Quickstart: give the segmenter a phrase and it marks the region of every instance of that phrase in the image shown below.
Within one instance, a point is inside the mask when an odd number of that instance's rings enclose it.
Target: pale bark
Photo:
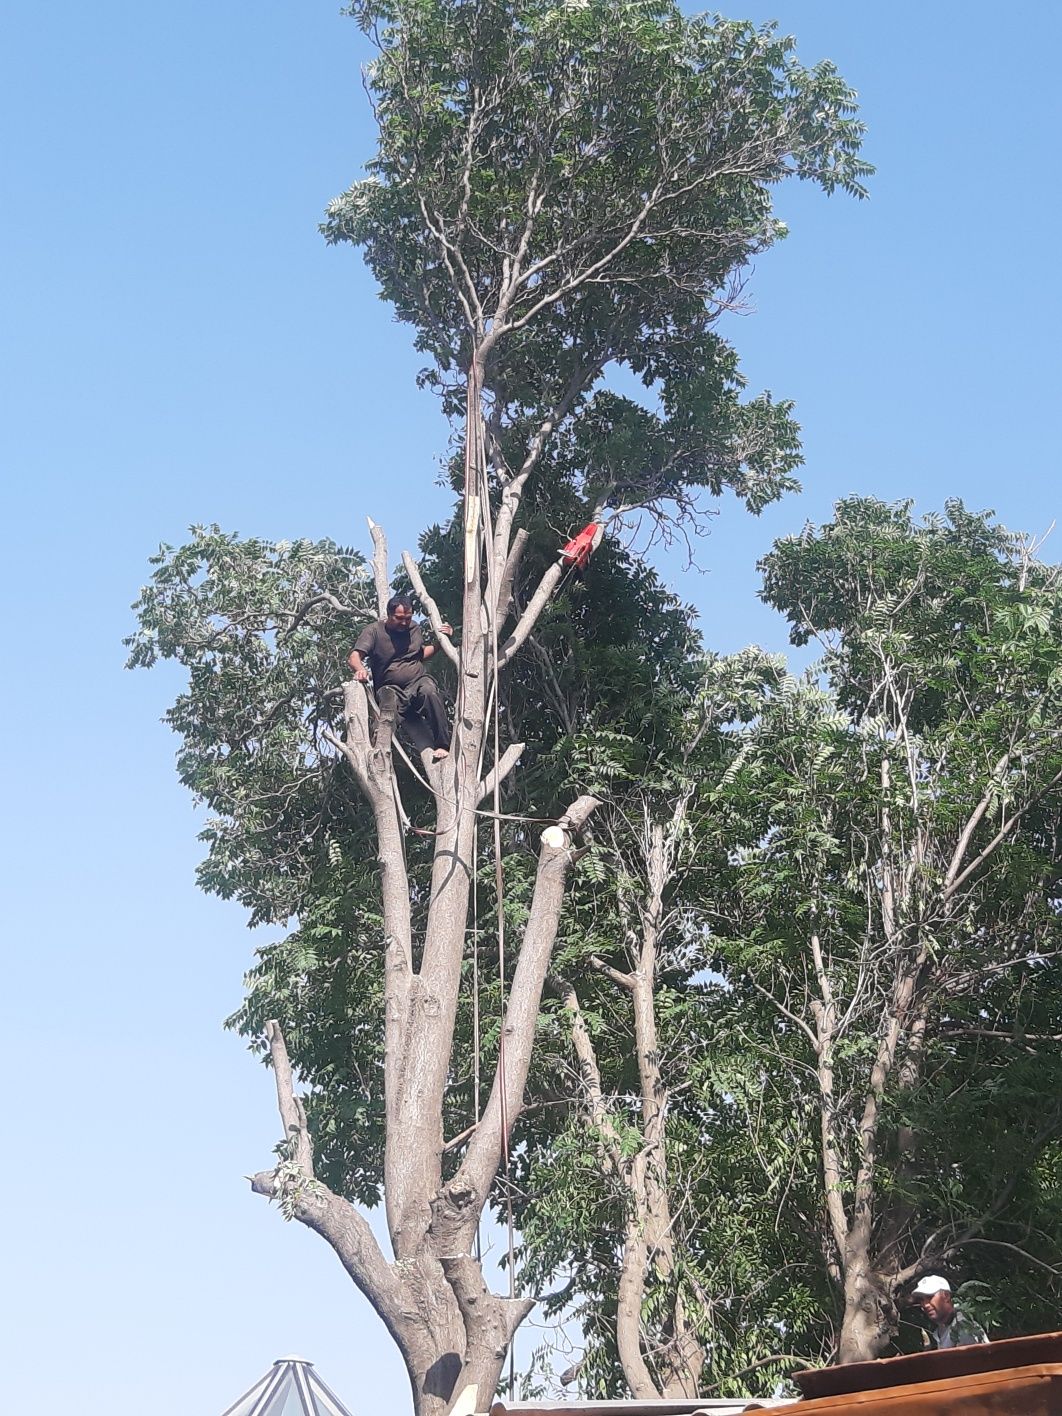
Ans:
[[[649,1272],[665,1288],[674,1281],[676,1261],[675,1223],[668,1166],[666,1124],[669,1093],[662,1066],[655,1010],[658,952],[667,924],[665,894],[676,880],[678,843],[689,801],[680,796],[666,825],[653,820],[646,807],[642,832],[642,867],[646,881],[632,970],[626,974],[596,957],[590,961],[631,999],[635,1051],[639,1080],[641,1147],[633,1157],[625,1155],[602,1091],[600,1071],[574,987],[564,984],[564,997],[570,1020],[572,1041],[583,1085],[588,1118],[606,1148],[609,1171],[619,1180],[625,1193],[626,1219],[617,1295],[617,1343],[621,1366],[632,1396],[640,1400],[697,1396],[705,1363],[705,1352],[678,1291],[662,1333],[654,1334],[652,1367],[647,1357],[643,1309]]]
[[[371,517],[366,517],[367,523],[374,549],[372,563],[378,615],[382,620],[386,615],[386,608],[390,595],[387,542],[385,532]]]
[[[527,924],[515,955],[503,1024],[504,1066],[497,1067],[489,1097],[455,1177],[443,1184],[443,1102],[450,1075],[469,908],[477,808],[515,769],[524,745],[510,743],[485,772],[483,758],[494,667],[489,630],[505,612],[526,534],[512,529],[523,483],[511,482],[493,536],[479,498],[486,491],[479,393],[483,369],[474,365],[470,377],[465,507],[468,535],[460,652],[443,636],[439,645],[458,665],[458,690],[452,751],[446,760],[424,764],[437,805],[431,891],[423,937],[415,941],[403,837],[405,822],[393,766],[395,695],[381,692],[375,735],[370,731],[366,691],[354,680],[344,686],[343,735],[325,735],[348,764],[374,816],[384,932],[381,963],[384,985],[385,1211],[393,1258],[387,1259],[358,1209],[317,1181],[304,1109],[297,1097],[279,1023],[267,1028],[289,1158],[276,1169],[253,1178],[254,1191],[282,1201],[293,1217],[325,1238],[393,1335],[407,1365],[418,1416],[443,1416],[458,1398],[482,1410],[490,1405],[513,1334],[534,1300],[493,1295],[472,1252],[476,1229],[522,1108],[544,980],[549,967],[577,836],[598,803],[580,796],[540,847],[537,877]],[[382,612],[388,593],[385,536],[371,520],[377,600]],[[414,560],[406,554],[405,567],[437,631],[442,618]],[[551,592],[542,586],[521,619],[523,637],[530,633]]]

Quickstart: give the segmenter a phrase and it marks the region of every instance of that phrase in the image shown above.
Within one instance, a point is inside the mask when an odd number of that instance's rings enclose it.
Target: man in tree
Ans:
[[[931,1331],[938,1349],[989,1342],[985,1329],[974,1320],[961,1313],[954,1305],[950,1283],[944,1277],[937,1275],[927,1275],[921,1279],[912,1292],[912,1300],[922,1311],[931,1323]]]
[[[439,760],[449,755],[450,735],[444,703],[435,681],[426,671],[425,662],[436,653],[436,645],[424,643],[423,629],[413,623],[412,601],[407,596],[395,595],[386,604],[386,618],[371,623],[360,635],[348,661],[358,682],[367,682],[371,674],[377,691],[386,687],[395,690],[400,714],[408,725],[413,720],[425,723],[431,734],[434,760]],[[448,624],[441,624],[440,632],[449,635],[453,632]]]

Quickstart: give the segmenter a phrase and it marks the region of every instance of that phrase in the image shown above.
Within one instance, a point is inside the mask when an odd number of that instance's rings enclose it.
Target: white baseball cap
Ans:
[[[947,1279],[939,1275],[931,1275],[923,1276],[912,1291],[912,1297],[931,1297],[940,1291],[951,1292],[951,1285]]]

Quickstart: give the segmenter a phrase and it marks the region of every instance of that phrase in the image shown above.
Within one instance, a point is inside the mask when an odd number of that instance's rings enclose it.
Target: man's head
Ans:
[[[404,595],[395,595],[387,603],[386,608],[387,616],[386,621],[388,628],[405,631],[410,628],[413,616],[413,610],[412,603],[409,597]]]
[[[939,1275],[927,1275],[920,1280],[912,1292],[911,1301],[918,1306],[935,1326],[950,1322],[955,1313],[950,1284],[947,1279]]]

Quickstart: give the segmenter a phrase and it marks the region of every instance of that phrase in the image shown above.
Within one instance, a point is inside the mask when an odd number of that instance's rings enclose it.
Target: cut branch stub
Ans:
[[[390,597],[389,577],[387,564],[388,552],[386,536],[382,528],[370,517],[366,517],[367,523],[373,542],[374,549],[372,561],[379,618],[385,618],[387,601]]]
[[[275,1077],[279,1110],[287,1141],[292,1149],[291,1159],[307,1178],[313,1179],[313,1153],[303,1104],[295,1093],[293,1074],[282,1030],[277,1020],[268,1020],[264,1029]]]

